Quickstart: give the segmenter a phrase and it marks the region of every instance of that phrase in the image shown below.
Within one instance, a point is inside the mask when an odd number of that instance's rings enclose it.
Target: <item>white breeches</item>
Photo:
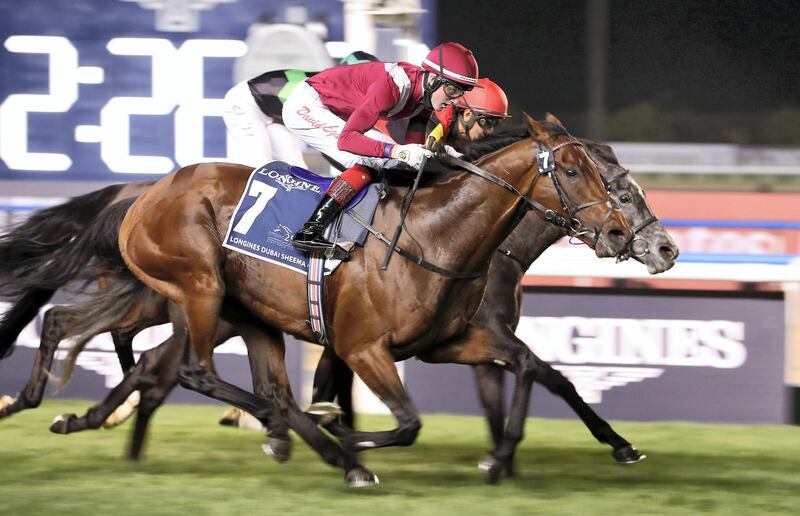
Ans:
[[[301,146],[296,137],[281,124],[276,123],[261,111],[250,91],[246,81],[242,81],[228,91],[224,98],[225,107],[223,117],[229,135],[228,142],[228,157],[232,162],[257,167],[274,160],[278,160],[308,169],[303,157]]]

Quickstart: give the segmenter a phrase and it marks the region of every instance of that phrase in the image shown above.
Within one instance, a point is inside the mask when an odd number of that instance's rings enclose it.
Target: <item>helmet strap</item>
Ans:
[[[445,81],[444,77],[443,56],[443,44],[438,45],[439,63],[439,75],[435,77],[431,84],[428,83],[429,73],[426,69],[424,73],[423,78],[423,102],[426,109],[433,110],[432,95],[436,90],[444,85]]]
[[[441,76],[434,75],[434,79],[429,83],[430,72],[425,69],[423,76],[423,103],[425,108],[429,110],[433,110],[432,100],[432,96],[435,91],[444,85],[445,82]]]
[[[464,130],[460,132],[465,140],[472,141],[470,131],[478,119],[474,116],[468,121],[465,119],[463,108],[458,108],[458,116],[460,121],[464,128]],[[474,115],[474,111],[470,109],[473,114]]]

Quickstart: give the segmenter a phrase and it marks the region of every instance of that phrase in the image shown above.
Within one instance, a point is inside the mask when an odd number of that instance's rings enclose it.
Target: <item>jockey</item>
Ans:
[[[423,61],[422,67],[403,62],[394,63],[372,62],[332,68],[310,77],[296,86],[284,103],[282,114],[284,125],[300,139],[347,168],[342,174],[335,179],[310,219],[293,238],[294,247],[307,251],[323,251],[333,246],[323,236],[324,228],[358,192],[372,180],[372,173],[367,166],[380,168],[390,160],[397,160],[417,170],[432,153],[422,145],[424,140],[403,144],[395,143],[374,127],[379,119],[394,120],[414,117],[424,111],[441,111],[475,86],[478,78],[478,66],[471,51],[457,43],[448,42],[435,47]]]
[[[502,119],[509,118],[508,111],[508,100],[503,90],[495,83],[487,78],[481,78],[474,89],[467,92],[453,104],[443,110],[433,113],[428,124],[428,128],[425,147],[435,152],[442,145],[449,144],[458,149],[465,143],[478,140],[490,133]]]

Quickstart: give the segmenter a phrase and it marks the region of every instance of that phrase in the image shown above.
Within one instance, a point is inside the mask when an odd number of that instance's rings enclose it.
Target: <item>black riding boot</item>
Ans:
[[[334,258],[341,259],[343,252],[345,257],[347,252],[336,246],[324,238],[324,232],[329,223],[340,213],[343,207],[327,194],[323,198],[308,222],[293,236],[292,243],[295,248],[308,252],[321,252],[329,258]]]

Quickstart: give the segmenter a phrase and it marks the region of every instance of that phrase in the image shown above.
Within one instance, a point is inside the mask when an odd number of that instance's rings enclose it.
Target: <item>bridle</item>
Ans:
[[[598,228],[593,228],[595,245],[599,238],[602,228],[617,208],[608,197],[579,205],[572,211],[569,207],[570,198],[557,179],[554,154],[558,150],[571,145],[584,146],[580,141],[571,138],[551,148],[545,148],[540,141],[537,156],[538,174],[550,177],[558,194],[560,203],[568,218],[549,208],[519,191],[516,187],[507,181],[461,158],[449,157],[449,162],[468,172],[476,175],[513,193],[522,200],[531,208],[541,213],[547,221],[554,225],[572,232],[577,237],[591,232],[576,217],[578,212],[587,208],[606,203],[609,210]],[[466,272],[452,271],[433,264],[407,251],[387,238],[362,217],[353,211],[347,211],[348,215],[388,247],[407,259],[425,268],[443,276],[454,279],[474,279],[486,275],[489,269],[477,272]]]
[[[659,221],[658,217],[654,215],[651,210],[651,215],[632,227],[633,237],[630,242],[628,248],[631,251],[629,255],[637,258],[641,258],[649,254],[650,250],[646,239],[638,234],[641,231],[648,226]],[[630,170],[623,168],[621,172],[609,179],[603,179],[608,191],[610,191],[610,187],[618,180],[630,174]],[[639,253],[635,253],[635,244],[637,241],[644,244],[644,250]],[[624,254],[621,253],[617,256],[618,260],[623,259]]]
[[[551,149],[544,147],[542,143],[538,141],[539,151],[537,155],[537,163],[539,170],[539,175],[547,175],[551,180],[558,195],[561,206],[569,220],[569,225],[565,227],[577,237],[583,236],[593,232],[592,249],[596,246],[602,233],[602,229],[613,214],[618,208],[608,195],[604,198],[578,205],[573,211],[569,209],[570,200],[569,196],[561,184],[556,173],[555,156],[554,152],[569,145],[576,145],[584,147],[582,143],[577,140],[572,138],[555,146]],[[577,217],[579,211],[601,204],[607,204],[608,209],[601,223],[589,231]],[[552,221],[545,212],[545,218],[552,223]]]

